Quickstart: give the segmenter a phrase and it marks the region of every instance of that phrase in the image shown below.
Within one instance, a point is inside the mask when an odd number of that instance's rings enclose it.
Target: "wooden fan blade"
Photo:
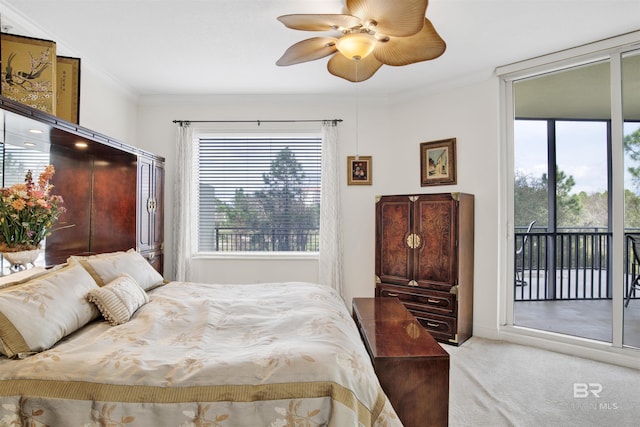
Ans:
[[[412,36],[406,37],[390,37],[389,42],[378,42],[372,54],[383,64],[394,66],[401,66],[423,61],[434,59],[443,54],[446,49],[446,44],[436,31],[431,22],[425,17],[422,31]]]
[[[418,33],[422,28],[429,0],[347,0],[346,4],[349,13],[358,17],[364,22],[371,19],[376,21],[375,31],[391,36],[402,37],[409,36]]]
[[[308,31],[328,31],[336,29],[344,29],[351,28],[360,24],[359,18],[350,15],[338,14],[292,14],[288,15],[284,15],[276,18],[287,27],[292,29]]]
[[[286,66],[319,59],[330,55],[337,50],[335,46],[337,39],[329,37],[315,37],[301,41],[289,47],[282,56],[276,63],[278,66]]]
[[[362,59],[357,61],[348,58],[338,52],[329,60],[327,67],[329,72],[334,75],[352,82],[359,82],[364,81],[372,77],[375,73],[383,64],[376,59],[372,54]]]

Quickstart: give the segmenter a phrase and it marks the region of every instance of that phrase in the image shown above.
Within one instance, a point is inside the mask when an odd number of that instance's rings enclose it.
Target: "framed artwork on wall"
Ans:
[[[56,43],[52,41],[17,35],[0,33],[1,77],[1,94],[8,98],[53,115],[56,115],[56,70],[57,66],[56,53]]]
[[[80,81],[80,58],[57,56],[57,71],[56,100],[57,104],[56,111],[56,115],[62,119],[79,125]]]
[[[347,161],[347,165],[348,185],[372,185],[372,156],[348,156]]]
[[[442,140],[420,143],[421,175],[421,186],[442,185],[449,185],[456,184],[456,138],[452,138]]]

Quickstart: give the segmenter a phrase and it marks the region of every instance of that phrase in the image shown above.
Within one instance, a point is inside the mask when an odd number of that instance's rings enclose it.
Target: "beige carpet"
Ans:
[[[640,426],[640,371],[530,347],[474,337],[459,347],[442,345],[451,355],[449,425],[453,427],[480,426],[494,427],[507,426],[563,427],[572,426]]]

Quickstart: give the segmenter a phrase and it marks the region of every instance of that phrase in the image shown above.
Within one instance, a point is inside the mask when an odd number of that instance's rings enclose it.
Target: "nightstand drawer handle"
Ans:
[[[390,297],[398,297],[398,294],[396,293],[387,293],[387,296]]]
[[[427,301],[428,303],[437,304],[441,301],[439,300],[437,300],[428,298]]]
[[[435,323],[427,322],[427,326],[432,327],[437,327],[435,328],[439,327],[439,323]]]

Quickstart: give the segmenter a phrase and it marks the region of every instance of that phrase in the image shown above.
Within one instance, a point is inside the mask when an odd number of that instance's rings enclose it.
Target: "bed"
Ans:
[[[166,282],[134,251],[87,257],[71,257],[68,263],[52,271],[40,271],[30,277],[17,279],[0,290],[0,366],[0,425],[61,426],[269,426],[402,426],[381,388],[354,323],[341,297],[330,287],[309,283],[277,283],[236,285]]]

